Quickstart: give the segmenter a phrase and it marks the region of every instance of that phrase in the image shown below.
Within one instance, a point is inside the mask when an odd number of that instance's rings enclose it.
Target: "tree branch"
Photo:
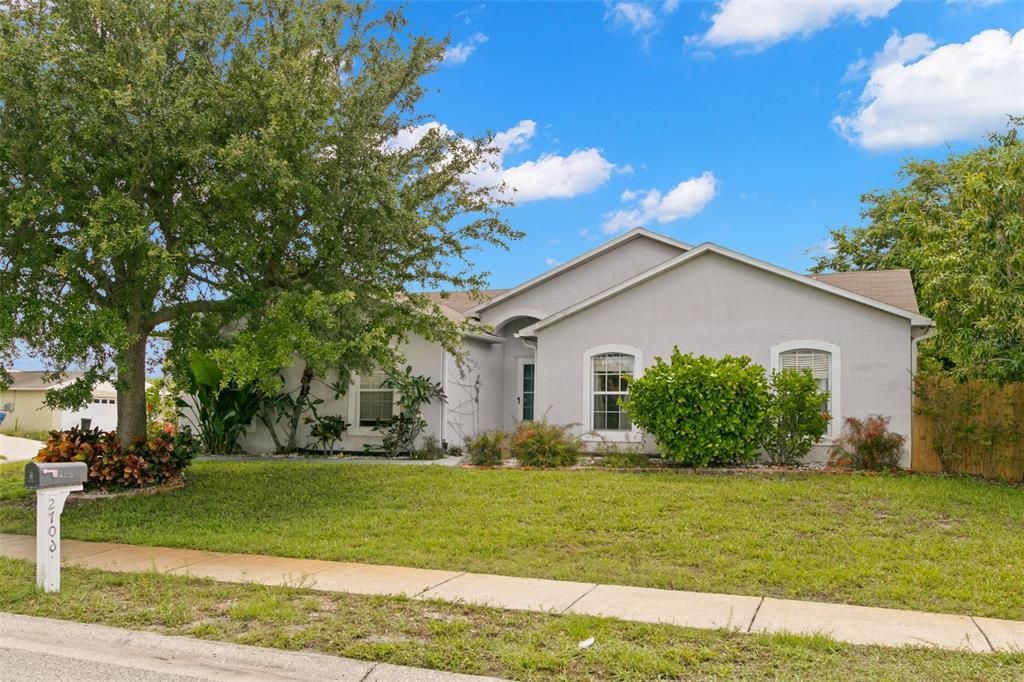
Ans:
[[[226,308],[231,303],[230,299],[220,299],[216,300],[201,300],[187,301],[163,307],[152,313],[145,320],[147,327],[152,328],[164,323],[169,322],[178,316],[199,313],[215,312]]]

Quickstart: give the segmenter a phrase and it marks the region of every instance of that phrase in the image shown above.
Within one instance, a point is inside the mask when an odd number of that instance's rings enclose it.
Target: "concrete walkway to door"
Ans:
[[[747,632],[822,634],[847,643],[889,646],[915,645],[980,652],[1024,650],[1024,622],[958,615],[749,596],[691,592],[426,569],[93,542],[67,540],[62,544],[64,564],[111,571],[154,571],[208,578],[220,581],[299,586],[317,590],[459,601],[507,609],[613,617],[625,620],[708,629],[730,629]],[[0,534],[0,556],[34,561],[35,541],[33,536]]]

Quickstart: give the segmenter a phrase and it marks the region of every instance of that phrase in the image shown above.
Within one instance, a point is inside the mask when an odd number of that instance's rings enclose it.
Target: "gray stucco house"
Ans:
[[[403,349],[415,371],[443,383],[448,400],[429,405],[424,413],[433,436],[454,447],[481,430],[512,429],[520,419],[545,419],[551,423],[570,424],[587,441],[633,442],[652,452],[655,444],[632,426],[616,404],[626,388],[621,376],[639,376],[657,355],[667,357],[677,344],[682,351],[714,356],[745,354],[766,368],[809,368],[822,386],[831,392],[829,439],[838,434],[845,416],[890,415],[892,429],[910,438],[912,389],[917,343],[931,331],[933,322],[919,313],[908,270],[880,271],[804,276],[710,243],[694,247],[639,227],[511,289],[486,291],[476,300],[461,292],[431,295],[453,320],[477,320],[484,330],[467,334],[462,342],[469,362],[462,368],[442,348],[415,337]],[[353,426],[341,447],[357,451],[376,439],[373,422],[390,417],[393,394],[381,385],[381,373],[354,378],[348,394],[319,410],[346,415]],[[248,450],[270,450],[269,438],[261,427],[253,427],[244,444]],[[823,458],[827,441],[811,457]]]

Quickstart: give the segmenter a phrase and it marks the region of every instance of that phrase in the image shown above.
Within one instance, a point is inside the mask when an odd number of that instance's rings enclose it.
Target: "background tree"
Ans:
[[[1024,380],[1024,145],[1017,135],[1024,119],[1011,117],[1009,132],[989,136],[989,144],[963,154],[950,153],[944,161],[908,161],[900,172],[904,187],[863,195],[865,226],[831,231],[835,252],[818,259],[813,271],[911,268],[923,313],[936,320],[937,334],[924,349],[932,369],[950,371],[964,378],[987,378],[1003,382]]]
[[[518,235],[498,217],[494,193],[471,184],[472,172],[493,158],[488,142],[432,129],[414,144],[396,145],[397,136],[423,121],[415,109],[423,91],[421,81],[443,57],[444,45],[406,33],[402,15],[390,11],[373,18],[365,5],[328,0],[135,2],[131,0],[59,0],[49,3],[22,3],[0,14],[0,362],[7,366],[21,352],[43,359],[56,375],[74,367],[85,370],[82,379],[48,397],[54,406],[82,404],[100,379],[114,378],[118,389],[118,431],[124,439],[144,435],[147,343],[159,337],[174,367],[182,368],[190,350],[220,347],[214,354],[228,378],[276,383],[276,371],[300,352],[317,371],[393,360],[395,339],[414,333],[453,347],[459,330],[423,297],[404,294],[411,287],[478,289],[484,282],[467,257],[478,243],[502,244]],[[220,330],[241,321],[227,343]]]

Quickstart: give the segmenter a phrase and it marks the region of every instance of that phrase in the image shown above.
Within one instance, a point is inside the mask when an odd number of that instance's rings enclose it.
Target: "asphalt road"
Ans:
[[[223,643],[51,619],[0,613],[0,680],[15,682],[192,682],[199,680],[262,682],[276,681],[327,682],[498,682],[491,679],[314,654]]]
[[[47,654],[0,646],[0,677],[5,680],[24,682],[52,682],[56,680],[74,680],[78,682],[194,682],[203,678],[182,676],[174,674],[148,671],[129,666],[83,660],[51,653]]]

